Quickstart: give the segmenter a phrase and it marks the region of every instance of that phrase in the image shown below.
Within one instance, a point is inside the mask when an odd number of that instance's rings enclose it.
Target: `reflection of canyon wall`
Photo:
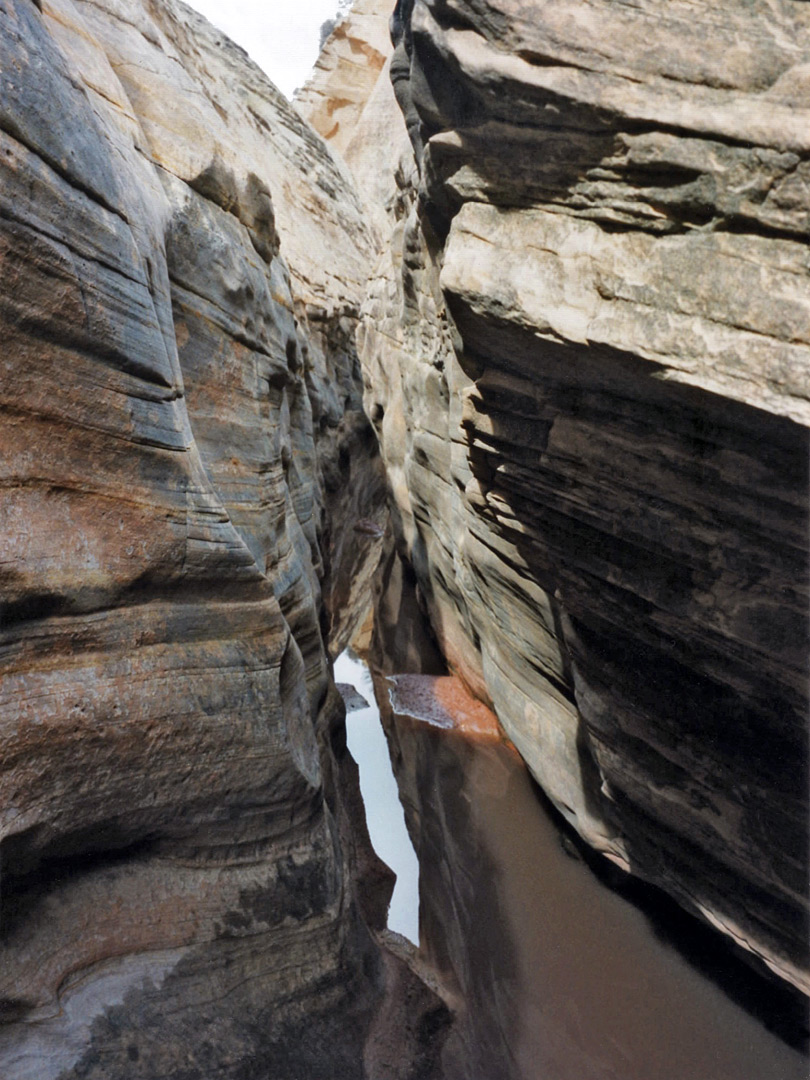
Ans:
[[[653,909],[639,910],[620,895],[625,887],[637,899],[652,892],[558,830],[513,748],[503,745],[489,710],[465,693],[460,678],[407,675],[380,681],[378,697],[410,831],[420,857],[420,918],[423,956],[433,965],[456,1016],[442,1055],[443,1079],[614,1080],[709,1078],[713,1080],[807,1080],[808,1056],[781,1040],[774,1029],[791,1039],[805,1028],[806,1002],[793,988],[763,979],[718,947],[717,935],[707,926],[693,925],[672,940],[669,931],[696,922],[657,896]],[[722,991],[694,965],[722,957]],[[605,888],[592,868],[606,871],[619,890]],[[677,949],[684,939],[689,943],[688,960]]]
[[[638,4],[416,2],[402,5],[392,72],[421,161],[418,203],[401,177],[390,251],[372,284],[361,332],[367,408],[379,434],[399,533],[445,655],[474,691],[493,704],[503,725],[558,808],[590,843],[703,915],[792,981],[807,986],[807,451],[810,296],[806,240],[810,223],[810,114],[807,109],[810,16],[805,4],[740,2],[704,8],[647,0]]]
[[[5,1080],[75,1077],[360,1077],[368,1032],[370,1072],[390,1018],[375,1021],[386,971],[407,988],[409,976],[394,957],[381,955],[355,903],[350,861],[355,843],[366,874],[384,880],[348,827],[329,741],[343,709],[329,676],[321,623],[321,592],[351,606],[340,581],[375,555],[373,529],[354,533],[348,515],[379,519],[380,482],[372,437],[360,407],[361,383],[353,335],[373,245],[348,175],[245,55],[182,5],[9,0],[0,18],[0,317],[3,345],[0,435],[0,600],[0,858],[0,1072]],[[326,613],[335,646],[349,630],[345,610]],[[362,908],[378,926],[382,915],[369,897]]]

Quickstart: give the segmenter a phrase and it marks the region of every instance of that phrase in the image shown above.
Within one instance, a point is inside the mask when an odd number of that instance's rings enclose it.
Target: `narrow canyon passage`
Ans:
[[[334,663],[334,678],[340,690],[355,688],[356,694],[346,696],[347,715],[346,724],[348,748],[358,765],[360,786],[372,845],[377,854],[397,875],[389,907],[387,924],[390,929],[401,934],[418,946],[419,938],[418,860],[407,831],[398,793],[397,783],[390,762],[388,746],[381,724],[370,673],[366,665],[350,650],[345,650]]]
[[[810,285],[810,5],[792,0],[732,0],[720,5],[641,0],[358,0],[332,29],[307,87],[291,102],[241,48],[180,0],[0,0],[0,1080],[807,1080],[809,780]],[[350,667],[352,641],[374,676]],[[263,4],[269,35],[280,13]]]
[[[659,893],[589,863],[573,833],[544,800],[515,750],[503,737],[492,714],[470,696],[456,677],[392,674],[390,654],[373,678],[401,798],[420,863],[421,960],[435,972],[455,1019],[442,1059],[443,1077],[456,1080],[805,1080],[808,1068],[801,996],[754,972],[714,932],[683,913]],[[370,833],[385,831],[391,808],[364,789]],[[362,666],[341,657],[335,675],[369,694]]]

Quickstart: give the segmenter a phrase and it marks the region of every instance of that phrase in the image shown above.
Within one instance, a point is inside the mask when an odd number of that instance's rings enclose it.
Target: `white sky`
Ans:
[[[358,764],[360,784],[371,842],[376,852],[396,873],[397,878],[388,913],[388,927],[406,936],[415,944],[419,945],[419,869],[417,857],[407,831],[396,780],[392,769],[387,740],[382,727],[370,676],[364,664],[350,657],[347,650],[334,663],[334,676],[336,681],[350,684],[364,696],[370,707],[349,713],[346,723],[348,748]]]
[[[195,9],[249,53],[251,57],[266,73],[274,84],[289,98],[297,87],[303,85],[318,56],[319,28],[323,22],[333,17],[338,7],[338,0],[185,0]]]

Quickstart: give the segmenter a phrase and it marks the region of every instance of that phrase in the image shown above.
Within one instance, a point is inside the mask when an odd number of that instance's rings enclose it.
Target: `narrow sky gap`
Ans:
[[[273,0],[272,4],[255,0],[194,0],[190,5],[247,52],[289,100],[296,89],[303,85],[316,61],[319,51],[319,31],[322,24],[335,16],[339,0]]]

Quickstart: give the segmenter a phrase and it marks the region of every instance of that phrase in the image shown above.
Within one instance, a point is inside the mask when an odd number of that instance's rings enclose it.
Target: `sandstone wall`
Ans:
[[[380,251],[387,252],[390,227],[389,215],[394,214],[401,197],[402,180],[412,172],[412,154],[403,116],[396,104],[391,77],[392,45],[389,23],[392,7],[387,0],[357,0],[348,14],[331,33],[306,84],[296,95],[294,106],[347,165],[364,200],[366,223],[371,227]]]
[[[476,694],[491,704],[543,788],[582,836],[618,864],[664,888],[790,981],[807,989],[807,523],[810,341],[810,117],[807,106],[810,12],[790,0],[698,6],[648,0],[632,5],[612,3],[416,0],[397,5],[393,75],[421,168],[417,192],[410,190],[402,171],[389,256],[372,283],[361,331],[367,409],[380,437],[400,544],[410,559],[444,654]]]
[[[381,521],[379,462],[360,404],[361,384],[353,333],[374,247],[347,171],[245,55],[182,4],[110,0],[1,0],[0,5],[0,373],[0,893],[0,1072],[5,1080],[68,1078],[361,1077],[380,1049],[410,1038],[406,1008],[393,1021],[374,1019],[391,980],[415,1001],[422,992],[394,954],[382,955],[372,933],[383,926],[387,880],[349,818],[357,787],[349,762],[331,751],[343,709],[330,678],[323,629],[337,649],[363,599],[347,594],[345,576],[365,573],[376,555],[374,531],[352,532],[352,515]],[[369,888],[358,906],[354,878],[361,872]]]
[[[359,121],[378,83],[380,74],[392,50],[388,23],[390,12],[387,5],[375,0],[357,0],[347,15],[339,21],[330,34],[306,83],[295,95],[295,106],[318,133],[345,161],[348,148],[356,141]]]

